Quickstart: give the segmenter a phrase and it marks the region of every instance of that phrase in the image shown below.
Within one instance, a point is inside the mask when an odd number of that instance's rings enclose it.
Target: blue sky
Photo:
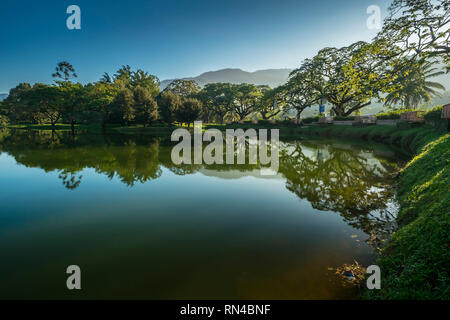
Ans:
[[[319,49],[328,46],[343,46],[359,40],[369,41],[376,34],[376,30],[369,30],[366,26],[368,5],[379,5],[384,18],[390,0],[231,0],[99,1],[90,0],[52,1],[20,1],[2,0],[0,15],[0,92],[6,92],[20,82],[52,82],[51,75],[57,62],[67,60],[73,64],[79,76],[79,81],[84,83],[98,80],[104,72],[114,73],[121,65],[128,64],[134,68],[141,68],[163,79],[198,75],[203,72],[225,68],[239,68],[249,71],[271,68],[295,68],[305,58],[313,56]],[[67,7],[74,4],[81,8],[81,30],[68,30],[66,26]]]

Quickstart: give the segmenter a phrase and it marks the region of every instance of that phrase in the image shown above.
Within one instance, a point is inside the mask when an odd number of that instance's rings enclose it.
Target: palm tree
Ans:
[[[103,75],[100,79],[100,82],[105,83],[112,83],[113,81],[112,77],[106,72],[105,71]]]
[[[394,85],[398,85],[399,89],[388,94],[385,99],[385,105],[402,105],[405,109],[410,108],[414,109],[418,107],[420,103],[430,101],[432,97],[440,95],[439,90],[445,91],[445,87],[441,84],[437,82],[428,81],[427,79],[444,74],[445,72],[432,66],[437,62],[422,60],[411,65],[400,75],[396,78]]]

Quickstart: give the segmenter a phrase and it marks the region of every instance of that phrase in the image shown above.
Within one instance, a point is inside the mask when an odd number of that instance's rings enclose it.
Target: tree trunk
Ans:
[[[302,110],[297,109],[297,113],[296,122],[297,125],[300,124],[300,118]]]

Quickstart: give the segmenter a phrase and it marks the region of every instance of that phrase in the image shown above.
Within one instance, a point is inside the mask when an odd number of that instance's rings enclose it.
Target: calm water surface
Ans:
[[[113,135],[109,136],[80,134],[75,137],[61,133],[1,130],[0,139],[0,298],[139,298],[162,299],[335,299],[356,297],[355,289],[344,285],[330,269],[355,260],[367,266],[374,260],[374,251],[366,240],[375,240],[386,230],[387,217],[396,210],[392,200],[392,173],[396,166],[394,150],[366,145],[355,145],[343,142],[299,140],[282,142],[279,173],[275,176],[261,176],[258,165],[173,165],[170,158],[172,145],[159,138]],[[66,267],[73,264],[80,265],[82,272],[82,291],[66,290]]]

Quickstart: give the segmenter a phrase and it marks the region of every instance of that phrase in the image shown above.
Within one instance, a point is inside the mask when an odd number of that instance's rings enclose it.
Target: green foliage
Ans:
[[[151,96],[150,92],[142,87],[140,85],[134,89],[133,95],[134,93],[135,111],[135,119],[137,123],[148,124],[152,123],[158,119],[158,107],[156,102]]]
[[[351,120],[355,120],[355,116],[336,116],[335,115],[334,120],[342,121],[349,120],[349,121]]]
[[[299,120],[303,111],[315,104],[319,103],[321,98],[325,96],[323,80],[318,74],[318,64],[308,60],[306,60],[299,69],[293,71],[290,75],[288,82],[274,90],[279,91],[278,98],[282,104],[286,106],[286,110],[295,110],[297,119]]]
[[[135,103],[133,94],[131,90],[127,88],[123,88],[125,89],[120,90],[113,102],[114,107],[114,111],[112,115],[113,122],[116,121],[123,123],[126,125],[133,121],[135,117],[135,111],[134,107],[133,107]]]
[[[396,119],[400,119],[401,114],[404,112],[409,111],[414,111],[411,109],[407,109],[403,110],[392,110],[387,112],[381,113],[376,114],[377,118],[378,119],[382,120],[386,120],[390,119],[392,120]]]
[[[237,116],[238,120],[242,121],[249,115],[257,110],[258,104],[263,95],[263,92],[268,88],[265,86],[256,86],[252,84],[247,84],[243,83],[245,84],[231,85],[230,88],[231,99],[233,104],[233,108],[232,110],[233,114]]]
[[[177,95],[170,91],[163,91],[157,98],[158,105],[159,109],[159,113],[163,121],[169,124],[171,124],[176,120],[175,117],[176,112],[180,107],[182,103],[181,96]]]
[[[71,78],[75,78],[78,76],[77,75],[74,68],[70,63],[66,61],[58,62],[55,73],[52,74],[52,77],[61,79],[62,80],[67,81]]]
[[[120,89],[120,88],[109,82],[100,81],[94,84],[88,84],[85,88],[85,108],[80,116],[83,123],[99,123],[104,124],[110,119],[114,117],[113,114],[114,109],[112,103],[114,100]]]
[[[443,106],[437,106],[433,108],[424,113],[424,117],[426,121],[433,122],[435,122],[442,118],[441,117]]]
[[[267,119],[262,119],[258,121],[258,125],[265,126],[275,126],[276,124],[272,122]]]
[[[128,87],[132,89],[134,88],[141,87],[148,91],[151,97],[154,98],[158,95],[160,91],[159,88],[160,83],[159,79],[155,76],[147,73],[140,69],[138,69],[138,70],[131,73],[131,79],[130,84]]]
[[[169,91],[173,92],[173,93],[185,98],[195,98],[198,93],[199,93],[201,89],[195,81],[193,80],[178,79],[173,81],[163,90],[165,91]]]
[[[9,119],[5,116],[0,114],[0,127],[5,126],[7,126],[9,123]]]
[[[234,102],[234,96],[233,85],[228,83],[211,83],[206,85],[197,95],[198,99],[202,102],[203,106],[203,110],[202,112],[204,121],[207,122],[215,121],[219,123],[223,123],[224,119],[227,114],[231,113],[233,108]]]
[[[112,77],[105,73],[99,82],[83,85],[79,83],[73,83],[68,79],[77,77],[74,67],[69,62],[59,62],[53,75],[57,79],[53,85],[49,85],[37,83],[32,86],[26,83],[20,84],[15,88],[11,89],[8,97],[4,102],[1,111],[3,115],[7,116],[11,123],[46,124],[50,123],[53,127],[58,123],[70,123],[74,131],[75,123],[86,124],[100,124],[104,126],[107,122],[114,123],[131,124],[138,123],[146,125],[155,122],[158,118],[157,104],[154,99],[159,94],[159,82],[158,78],[139,69],[133,72],[129,66],[124,66]]]
[[[194,121],[199,119],[201,114],[202,109],[202,105],[200,101],[196,99],[190,98],[184,98],[181,105],[175,112],[176,120],[181,123],[185,123],[189,126]]]
[[[424,117],[427,123],[429,123],[436,127],[438,130],[443,131],[443,132],[447,130],[448,123],[448,119],[441,119],[443,106],[437,106],[424,113]]]
[[[273,104],[273,100],[269,93],[270,89],[268,86],[258,86],[251,84],[212,83],[206,85],[204,89],[197,94],[198,99],[203,103],[203,118],[206,123],[212,120],[222,123],[225,118],[234,121],[243,121],[250,115],[260,114],[267,118],[275,116],[279,111],[272,109]]]
[[[448,71],[450,67],[450,58],[449,54],[450,46],[450,29],[448,25],[450,21],[450,4],[448,0],[438,0],[434,1],[424,0],[394,0],[389,8],[388,16],[385,20],[382,31],[377,35],[377,39],[383,39],[388,47],[397,48],[400,56],[413,59],[420,58],[434,58],[439,57],[443,59],[447,66]]]
[[[316,117],[310,117],[302,119],[302,122],[306,124],[310,124],[311,123],[316,122],[318,121],[320,117],[318,116],[314,116]]]
[[[376,43],[369,44],[361,41],[342,48],[325,48],[321,50],[311,59],[306,59],[299,68],[291,73],[291,81],[304,88],[305,96],[313,100],[306,105],[310,106],[315,103],[321,98],[326,98],[333,106],[332,110],[335,115],[347,116],[370,104],[373,98],[379,99],[381,93],[387,91],[393,75],[386,67],[386,60],[379,58],[390,53],[388,49]]]
[[[391,105],[400,105],[404,108],[410,107],[414,109],[418,107],[421,102],[430,102],[432,97],[439,96],[439,90],[445,91],[445,87],[439,83],[430,81],[427,79],[444,74],[444,71],[440,71],[432,66],[437,63],[434,61],[425,61],[427,60],[413,61],[409,60],[404,63],[404,66],[397,76],[393,83],[396,88],[385,97],[385,103]]]
[[[285,102],[283,94],[283,86],[278,87],[272,90],[269,86],[259,86],[262,94],[255,107],[255,112],[259,113],[263,119],[270,119],[276,117],[281,111],[281,105]]]

